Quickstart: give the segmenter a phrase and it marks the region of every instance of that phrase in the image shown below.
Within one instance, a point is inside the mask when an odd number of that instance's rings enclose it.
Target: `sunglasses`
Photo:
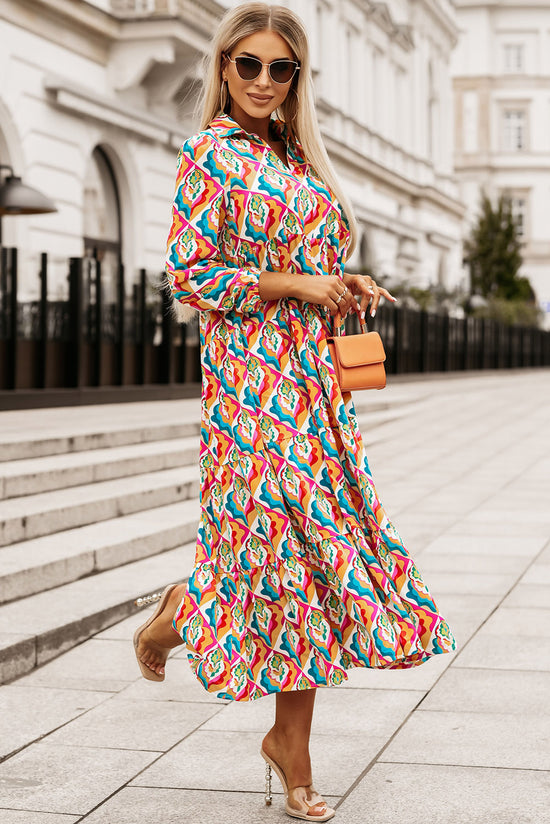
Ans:
[[[269,75],[272,81],[278,84],[284,84],[290,82],[300,67],[297,62],[287,59],[278,59],[267,64],[254,57],[240,56],[233,59],[226,55],[224,55],[229,61],[235,64],[240,78],[247,81],[251,81],[257,78],[261,73],[263,66],[267,66]]]

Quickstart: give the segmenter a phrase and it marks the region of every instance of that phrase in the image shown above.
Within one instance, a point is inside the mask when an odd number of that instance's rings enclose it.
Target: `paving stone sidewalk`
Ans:
[[[458,651],[407,671],[353,670],[345,687],[318,690],[312,740],[315,784],[337,809],[336,823],[347,824],[550,824],[550,370],[532,370],[519,374],[491,374],[399,384],[399,393],[424,398],[405,415],[377,426],[375,438],[362,431],[379,494],[460,642]],[[263,804],[264,767],[258,753],[262,736],[271,724],[274,702],[271,696],[248,705],[226,702],[210,697],[193,678],[181,649],[170,659],[163,685],[141,680],[130,643],[133,630],[143,618],[135,616],[105,631],[21,679],[0,689],[0,824],[178,824],[268,824],[287,821],[280,793],[268,809]]]

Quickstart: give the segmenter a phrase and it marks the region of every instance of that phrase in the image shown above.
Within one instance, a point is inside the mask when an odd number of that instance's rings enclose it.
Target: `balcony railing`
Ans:
[[[200,5],[196,0],[111,0],[111,8],[112,12],[121,17],[131,17],[159,15],[166,16],[179,16],[185,12],[189,12],[190,8],[197,7]]]

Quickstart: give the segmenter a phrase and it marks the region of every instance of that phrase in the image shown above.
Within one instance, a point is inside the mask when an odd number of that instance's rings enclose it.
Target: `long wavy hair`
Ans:
[[[307,161],[330,189],[340,204],[348,221],[351,238],[348,256],[356,245],[357,228],[351,205],[339,182],[322,140],[315,110],[307,33],[300,17],[286,7],[260,2],[245,2],[225,13],[214,36],[210,53],[206,58],[205,79],[200,105],[200,125],[203,130],[222,111],[228,112],[230,104],[226,87],[222,79],[223,55],[231,52],[242,39],[262,30],[271,30],[278,34],[286,41],[300,65],[300,69],[295,75],[288,93],[278,112],[281,119],[285,122],[290,138],[298,140],[302,147]]]
[[[222,75],[223,55],[231,52],[241,40],[259,31],[268,30],[274,31],[286,41],[300,65],[300,70],[295,74],[288,94],[278,111],[280,119],[284,121],[290,138],[301,144],[306,160],[329,188],[340,204],[348,222],[350,233],[349,257],[355,246],[357,237],[357,227],[351,204],[342,189],[322,140],[315,110],[307,33],[300,17],[285,7],[261,2],[244,2],[225,13],[214,36],[210,52],[205,59],[204,80],[202,94],[197,103],[201,129],[207,128],[211,121],[222,112],[229,113],[231,103]],[[175,317],[180,322],[187,323],[197,314],[190,307],[174,300],[172,305]]]

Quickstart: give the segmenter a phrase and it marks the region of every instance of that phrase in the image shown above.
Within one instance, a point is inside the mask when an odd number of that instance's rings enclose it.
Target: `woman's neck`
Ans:
[[[230,113],[230,117],[243,128],[246,132],[256,134],[267,143],[271,139],[270,128],[271,117],[269,116],[265,118],[254,118],[249,116],[244,112],[234,112],[233,109]]]

